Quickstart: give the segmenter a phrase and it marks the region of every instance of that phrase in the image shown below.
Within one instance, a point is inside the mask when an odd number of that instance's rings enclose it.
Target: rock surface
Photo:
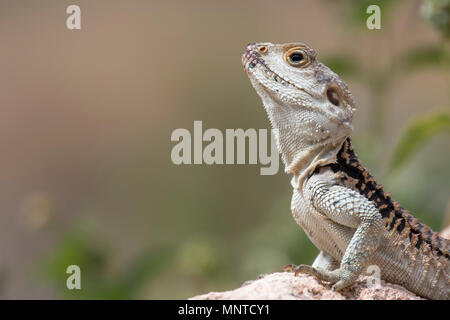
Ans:
[[[331,290],[331,284],[318,282],[314,277],[303,274],[295,276],[293,272],[279,272],[266,275],[257,280],[244,283],[240,288],[233,290],[222,292],[212,292],[190,298],[196,300],[283,300],[388,300],[420,300],[421,298],[400,286],[381,281],[380,286],[367,285],[368,277],[361,276],[355,285],[340,292],[335,292]]]

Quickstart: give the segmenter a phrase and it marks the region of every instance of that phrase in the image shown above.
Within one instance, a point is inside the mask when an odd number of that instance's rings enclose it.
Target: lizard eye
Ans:
[[[303,50],[297,47],[298,48],[292,48],[285,53],[284,56],[285,61],[291,65],[291,66],[298,67],[303,67],[309,64],[309,58],[306,52]]]
[[[335,88],[328,88],[326,94],[328,99],[333,105],[338,106],[340,105],[340,97],[338,93]]]

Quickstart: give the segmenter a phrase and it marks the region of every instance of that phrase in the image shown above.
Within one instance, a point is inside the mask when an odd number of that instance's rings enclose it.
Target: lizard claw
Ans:
[[[304,273],[312,275],[317,275],[317,271],[312,267],[308,265],[303,264],[296,266],[298,265],[291,264],[289,264],[283,267],[283,271],[288,272],[295,272],[295,276],[298,276],[299,273]]]
[[[297,277],[301,273],[313,276],[319,280],[330,282],[333,284],[332,289],[334,291],[339,291],[349,286],[354,283],[355,279],[353,274],[347,271],[342,270],[338,269],[331,271],[320,268],[316,268],[309,265],[302,264],[297,266],[290,264],[283,268],[284,271],[293,271]]]
[[[284,272],[291,272],[295,270],[296,266],[297,265],[292,264],[288,264],[284,266],[283,269]]]
[[[317,270],[311,266],[303,264],[299,265],[295,268],[295,276],[297,276],[301,273],[307,274],[310,275],[318,277],[317,276]]]

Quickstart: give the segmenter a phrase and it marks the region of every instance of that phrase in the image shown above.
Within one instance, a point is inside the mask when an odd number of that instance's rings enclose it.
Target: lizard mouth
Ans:
[[[253,51],[247,48],[242,56],[242,63],[245,71],[248,75],[249,70],[254,68],[258,63],[264,65],[264,61],[260,58],[258,54]]]
[[[277,83],[282,87],[283,87],[305,91],[305,89],[299,87],[294,84],[288,80],[282,77],[278,74],[272,70],[267,65],[261,57],[259,53],[247,48],[244,53],[242,57],[242,62],[244,70],[249,77],[256,69],[259,66],[266,78],[273,81]]]

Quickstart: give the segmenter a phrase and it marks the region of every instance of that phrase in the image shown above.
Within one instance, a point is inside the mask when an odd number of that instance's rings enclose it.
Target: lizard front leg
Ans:
[[[348,188],[338,185],[330,185],[330,182],[326,180],[314,180],[307,184],[306,192],[313,207],[320,214],[322,214],[324,219],[329,219],[333,223],[356,229],[345,251],[339,268],[335,270],[330,270],[318,265],[309,266],[305,265],[301,265],[296,268],[296,274],[301,272],[313,275],[320,279],[334,283],[332,290],[339,290],[353,284],[365,268],[376,250],[383,231],[383,221],[381,215],[373,203],[363,196],[356,192]]]

